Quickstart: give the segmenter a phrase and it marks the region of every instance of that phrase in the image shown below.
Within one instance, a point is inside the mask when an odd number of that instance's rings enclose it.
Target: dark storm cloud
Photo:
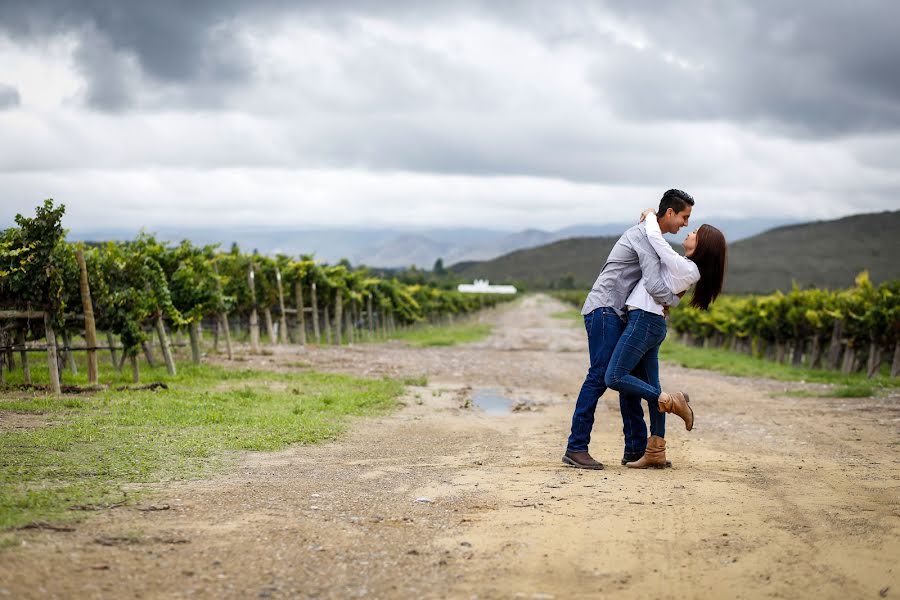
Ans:
[[[0,82],[0,110],[2,110],[19,106],[21,102],[20,95],[16,88]]]
[[[160,82],[189,85],[217,82],[241,83],[252,75],[252,64],[245,48],[232,34],[231,24],[241,16],[240,2],[224,0],[163,0],[130,2],[113,0],[63,0],[38,2],[10,0],[0,3],[0,29],[15,39],[34,41],[49,35],[70,32],[78,33],[80,45],[75,57],[89,84],[86,99],[91,106],[102,109],[128,108],[134,96],[132,67],[125,60],[131,56],[143,73]]]
[[[900,129],[900,74],[895,57],[900,56],[900,40],[894,24],[900,20],[900,3],[888,1],[832,2],[707,2],[698,0],[675,3],[609,3],[608,9],[643,32],[655,51],[624,46],[600,49],[593,81],[600,92],[616,110],[635,118],[690,119],[717,119],[759,123],[764,129],[805,136],[827,136]],[[660,50],[689,63],[688,69],[663,59]]]
[[[131,59],[150,79],[187,90],[170,97],[171,102],[210,106],[221,100],[221,92],[253,80],[254,58],[234,31],[238,25],[270,23],[291,14],[353,39],[349,20],[355,16],[381,17],[413,26],[459,15],[493,21],[530,32],[549,46],[568,43],[583,46],[596,55],[596,63],[587,75],[603,101],[624,117],[635,119],[740,121],[788,135],[827,136],[900,129],[900,70],[896,66],[900,40],[892,25],[900,20],[900,4],[889,0],[862,0],[855,3],[808,1],[711,2],[700,0],[665,3],[572,1],[551,4],[537,1],[428,3],[404,1],[384,2],[262,0],[254,3],[231,0],[154,1],[78,0],[8,0],[0,3],[0,29],[17,38],[36,38],[55,32],[78,31],[82,42],[76,58],[89,83],[86,99],[91,106],[106,110],[128,108],[137,99]],[[594,17],[611,17],[644,34],[650,46],[640,50],[614,39],[609,31],[596,31]],[[688,62],[689,68],[677,65],[679,59]],[[381,102],[390,102],[390,88]]]

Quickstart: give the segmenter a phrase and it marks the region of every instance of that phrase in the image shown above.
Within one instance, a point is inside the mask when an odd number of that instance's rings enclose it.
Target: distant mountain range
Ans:
[[[218,244],[227,249],[235,242],[245,251],[257,250],[264,254],[284,253],[289,255],[314,254],[320,260],[331,263],[347,258],[352,264],[388,268],[415,266],[430,270],[439,257],[445,265],[469,261],[486,261],[517,250],[539,246],[568,238],[618,235],[632,224],[612,223],[598,225],[576,225],[553,231],[532,229],[515,232],[483,228],[442,228],[420,229],[383,228],[371,229],[311,229],[295,230],[256,228],[182,228],[162,227],[149,230],[161,239],[174,242],[187,239],[196,244]],[[742,239],[787,222],[782,219],[714,219],[716,225],[732,240]],[[71,240],[95,241],[132,239],[139,233],[135,230],[113,229],[74,230],[68,235]]]
[[[733,293],[767,293],[776,290],[789,290],[794,282],[803,287],[840,288],[852,286],[857,273],[867,268],[874,283],[900,278],[900,211],[849,216],[842,219],[777,227],[754,236],[738,240],[729,238],[729,261],[725,284],[726,291]],[[617,239],[618,235],[607,237],[582,237],[562,240],[538,247],[516,251],[489,261],[459,263],[450,267],[451,271],[467,279],[486,278],[496,283],[515,283],[532,288],[561,287],[590,288]],[[672,244],[679,252],[682,247]]]

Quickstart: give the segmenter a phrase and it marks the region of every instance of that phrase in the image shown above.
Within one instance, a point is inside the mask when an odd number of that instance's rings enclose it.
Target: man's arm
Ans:
[[[660,269],[661,262],[657,254],[647,242],[641,228],[631,230],[630,241],[633,249],[637,255],[647,291],[656,302],[664,306],[676,306],[680,300],[662,279]]]

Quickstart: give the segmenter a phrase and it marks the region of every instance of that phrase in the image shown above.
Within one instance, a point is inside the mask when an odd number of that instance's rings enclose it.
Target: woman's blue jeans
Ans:
[[[601,307],[584,316],[585,327],[587,332],[590,360],[590,367],[579,394],[572,419],[571,432],[566,449],[573,452],[588,451],[595,412],[599,398],[607,390],[604,380],[609,362],[626,324],[613,308]],[[643,414],[639,397],[620,393],[620,408],[623,412],[636,406],[638,413],[637,419],[643,424]],[[638,436],[630,440],[637,447],[629,447],[628,433],[626,430],[626,452],[642,452],[646,446],[646,427],[644,426],[643,440]]]
[[[659,375],[659,348],[667,333],[666,321],[663,316],[637,309],[628,311],[626,326],[613,352],[606,370],[604,381],[607,387],[619,391],[625,398],[622,411],[627,448],[630,436],[646,437],[646,427],[640,407],[640,398],[647,400],[649,406],[650,426],[650,434],[665,437],[665,414],[659,410],[658,401],[661,390]],[[638,403],[638,412],[631,406],[624,406],[632,402]],[[640,423],[635,422],[634,415],[640,412]]]

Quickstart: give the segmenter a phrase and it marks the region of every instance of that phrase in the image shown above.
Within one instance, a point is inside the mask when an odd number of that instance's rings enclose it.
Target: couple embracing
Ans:
[[[674,189],[665,192],[656,211],[649,209],[642,214],[640,223],[626,231],[616,243],[586,300],[582,312],[588,337],[590,367],[576,402],[569,439],[563,462],[578,468],[602,470],[603,466],[588,453],[596,406],[601,395],[609,388],[618,391],[625,443],[622,464],[634,468],[664,468],[672,465],[665,456],[665,413],[673,413],[682,418],[688,432],[693,428],[694,415],[687,392],[662,392],[659,376],[659,348],[666,335],[666,315],[690,287],[695,286],[690,305],[705,311],[721,292],[726,264],[727,246],[723,234],[712,226],[704,225],[689,234],[683,244],[685,256],[678,255],[663,238],[663,233],[676,233],[688,224],[694,202],[690,194]],[[642,398],[649,404],[650,438],[643,417]]]

